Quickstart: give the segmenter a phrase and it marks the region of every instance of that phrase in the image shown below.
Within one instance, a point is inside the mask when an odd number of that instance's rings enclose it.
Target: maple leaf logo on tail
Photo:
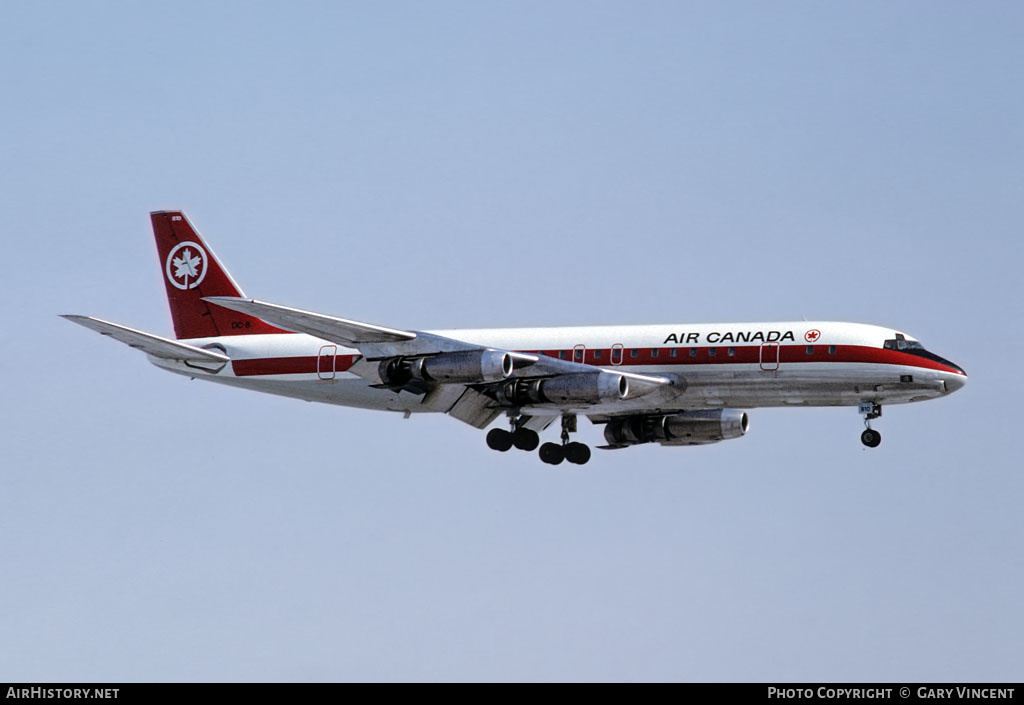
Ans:
[[[173,258],[173,264],[176,269],[174,276],[176,278],[185,278],[190,277],[194,279],[198,277],[197,267],[201,261],[198,256],[192,256],[190,249],[185,249],[182,258]]]
[[[206,275],[206,263],[207,259],[205,251],[195,242],[184,242],[176,245],[168,255],[166,262],[166,273],[168,281],[178,289],[187,290],[197,287]]]

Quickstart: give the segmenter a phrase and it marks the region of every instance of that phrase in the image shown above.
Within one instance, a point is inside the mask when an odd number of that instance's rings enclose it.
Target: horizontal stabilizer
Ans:
[[[298,332],[304,333],[350,347],[354,347],[364,343],[379,343],[408,341],[417,338],[415,333],[388,328],[253,300],[234,297],[204,297],[203,301],[259,318],[274,325]]]
[[[100,333],[155,357],[172,360],[225,364],[230,361],[229,357],[215,351],[204,349],[94,318],[80,315],[61,315],[66,319]]]

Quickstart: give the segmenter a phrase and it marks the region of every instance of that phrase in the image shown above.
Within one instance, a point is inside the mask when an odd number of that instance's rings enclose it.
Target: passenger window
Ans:
[[[678,348],[672,348],[670,351],[670,357],[674,357],[673,358],[677,357],[678,352]]]
[[[728,355],[731,356],[735,356],[736,352],[736,348],[734,347],[729,347],[728,350]]]
[[[610,355],[612,364],[617,365],[621,364],[622,360],[622,353],[623,349],[620,344],[617,344],[612,347]]]
[[[691,347],[689,350],[689,356],[692,357],[696,357],[697,353],[697,349]]]
[[[630,354],[631,358],[637,358],[639,355],[639,350],[637,349],[631,349]]]
[[[806,354],[811,355],[813,355],[815,349],[813,345],[808,345],[806,348]]]
[[[828,348],[828,354],[833,355],[836,353],[836,346],[831,344]]]
[[[659,350],[655,348],[651,350],[651,357],[653,358],[657,358],[659,354]]]
[[[567,351],[561,349],[558,353],[558,357],[563,360],[567,359],[568,355],[567,356]]]
[[[593,356],[595,360],[600,359],[602,356],[602,351],[600,350],[594,350],[593,352]]]
[[[709,348],[708,349],[708,353],[709,357],[713,357],[717,355],[717,348],[713,347]]]

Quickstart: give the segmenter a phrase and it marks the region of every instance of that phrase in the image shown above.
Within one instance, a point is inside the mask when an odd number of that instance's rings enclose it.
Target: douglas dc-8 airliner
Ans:
[[[856,406],[864,418],[863,444],[874,449],[882,438],[870,423],[882,415],[882,404],[900,404],[942,397],[964,386],[967,376],[959,366],[931,352],[911,336],[887,327],[841,322],[743,323],[419,331],[396,329],[248,299],[182,211],[158,211],[150,214],[176,337],[170,339],[90,317],[69,314],[66,318],[145,352],[153,364],[171,372],[251,390],[333,404],[405,413],[444,413],[482,430],[504,414],[509,426],[490,429],[485,442],[496,451],[537,449],[542,462],[584,464],[592,457],[588,445],[570,440],[580,414],[603,427],[607,450],[654,442],[668,447],[705,444],[743,436],[749,427],[746,409],[759,407]],[[560,442],[540,443],[539,433],[560,420]]]

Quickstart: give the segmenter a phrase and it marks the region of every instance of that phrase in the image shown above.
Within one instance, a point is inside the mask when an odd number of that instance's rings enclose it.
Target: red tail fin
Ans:
[[[176,336],[179,339],[264,333],[282,333],[286,332],[255,318],[204,302],[202,298],[206,296],[245,296],[213,252],[181,211],[158,211],[150,213]]]

